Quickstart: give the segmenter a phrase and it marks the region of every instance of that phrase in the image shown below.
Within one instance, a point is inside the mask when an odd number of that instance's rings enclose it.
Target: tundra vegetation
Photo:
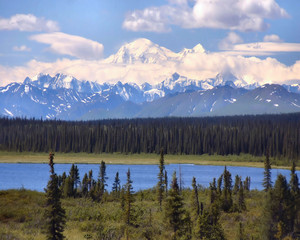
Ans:
[[[50,179],[44,193],[36,192],[23,189],[0,191],[0,239],[145,239],[210,239],[214,240],[231,239],[279,239],[300,239],[300,194],[298,177],[295,170],[297,165],[293,161],[289,182],[283,175],[278,175],[274,185],[270,179],[270,173],[271,163],[266,153],[263,191],[251,190],[251,179],[247,176],[244,180],[239,176],[232,176],[225,166],[219,179],[212,179],[209,187],[205,188],[196,182],[196,176],[192,177],[192,186],[180,187],[180,174],[175,172],[171,180],[166,179],[164,164],[164,154],[162,150],[158,164],[157,185],[150,189],[134,192],[133,188],[134,182],[128,169],[126,182],[121,184],[118,171],[116,173],[112,189],[107,189],[106,183],[107,179],[105,162],[101,161],[99,175],[95,177],[92,171],[85,173],[83,179],[79,179],[79,173],[76,165],[72,165],[70,171],[57,176],[54,170],[53,154],[49,154]]]

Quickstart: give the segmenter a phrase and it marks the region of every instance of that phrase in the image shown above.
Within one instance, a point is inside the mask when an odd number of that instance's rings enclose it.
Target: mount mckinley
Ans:
[[[286,85],[268,84],[261,86],[257,83],[248,84],[242,76],[237,76],[230,72],[220,73],[212,78],[205,78],[195,72],[185,71],[185,74],[177,74],[177,69],[181,72],[180,64],[192,64],[195,59],[206,56],[206,52],[200,44],[191,49],[184,49],[177,54],[146,39],[138,39],[122,46],[117,53],[97,63],[100,70],[106,69],[103,73],[104,78],[116,83],[99,83],[91,81],[82,81],[68,75],[60,74],[53,76],[46,74],[40,74],[31,78],[27,77],[22,83],[11,83],[4,87],[0,87],[0,116],[71,120],[82,120],[114,118],[155,117],[178,116],[209,116],[247,114],[282,113],[296,112],[300,111],[300,84]],[[198,80],[192,76],[197,76]]]
[[[288,113],[300,111],[300,84],[284,85],[268,84],[261,86],[257,84],[249,85],[238,80],[231,74],[224,75],[218,74],[215,78],[202,80],[193,80],[175,73],[157,85],[146,83],[139,85],[132,83],[122,83],[110,84],[106,83],[102,84],[88,81],[80,81],[73,77],[61,74],[53,76],[40,74],[31,79],[27,77],[23,83],[12,83],[4,87],[0,87],[0,112],[1,116],[71,120],[84,120],[112,118],[156,117],[177,116],[185,117],[190,116],[218,116],[223,115]]]

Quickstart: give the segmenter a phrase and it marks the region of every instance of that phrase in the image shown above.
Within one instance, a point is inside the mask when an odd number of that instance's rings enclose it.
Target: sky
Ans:
[[[271,82],[280,83],[300,80],[300,0],[294,0],[150,0],[25,0],[0,0],[0,87],[12,82],[22,82],[27,76],[32,77],[41,72],[53,75],[59,72],[71,75],[77,78],[102,82],[126,81],[143,82],[147,81],[158,82],[173,72],[178,71],[186,76],[199,79],[213,76],[220,72],[229,71],[246,81],[255,82]],[[177,53],[186,48],[190,49],[200,43],[206,52],[191,56],[180,63],[167,63],[163,66],[159,66],[140,64],[125,66],[104,63],[103,60],[116,53],[121,46],[140,38],[146,38],[157,44]],[[155,71],[161,74],[155,73],[155,77],[148,79],[149,73]]]

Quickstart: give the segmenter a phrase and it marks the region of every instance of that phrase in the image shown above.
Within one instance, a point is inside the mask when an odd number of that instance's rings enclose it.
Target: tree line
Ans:
[[[61,152],[112,153],[116,152],[125,153],[159,153],[162,147],[166,154],[188,154],[192,155],[211,154],[225,155],[236,154],[250,154],[254,156],[262,156],[268,151],[271,158],[295,159],[299,159],[300,153],[300,113],[295,114],[273,115],[245,116],[221,117],[187,118],[133,119],[72,122],[53,120],[22,119],[0,118],[0,150],[20,152],[26,151],[33,152]]]

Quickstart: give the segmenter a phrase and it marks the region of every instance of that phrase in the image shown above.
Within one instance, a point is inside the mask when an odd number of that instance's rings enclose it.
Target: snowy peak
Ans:
[[[185,48],[180,52],[178,54],[179,58],[182,58],[190,54],[199,53],[204,53],[206,52],[202,45],[201,44],[197,44],[194,48],[190,49]]]
[[[68,75],[61,74],[57,74],[53,77],[52,77],[48,74],[40,74],[35,76],[31,79],[28,77],[24,80],[24,84],[31,84],[39,88],[47,88],[55,90],[56,89],[71,89],[80,92],[96,92],[100,90],[102,90],[101,89],[100,85],[94,82],[84,81],[80,81],[73,77]]]
[[[112,55],[103,61],[104,63],[117,64],[133,64],[137,63],[152,64],[161,64],[170,61],[176,62],[180,61],[185,57],[190,54],[200,54],[205,53],[205,50],[201,44],[197,44],[194,48],[190,49],[184,48],[180,53],[176,53],[166,48],[154,43],[147,39],[143,38],[139,38],[132,42],[125,44],[119,49],[117,53]]]
[[[172,59],[176,57],[176,54],[169,50],[154,43],[147,39],[141,38],[130,43],[123,45],[115,55],[112,55],[104,61],[108,63],[132,64],[137,63],[161,63]]]
[[[201,44],[200,43],[198,44],[192,49],[194,53],[205,53],[205,50]]]
[[[229,72],[225,73],[223,73],[217,74],[217,75],[215,79],[214,86],[225,86],[227,85],[233,87],[244,87],[248,84],[244,81],[239,79],[231,73]]]

